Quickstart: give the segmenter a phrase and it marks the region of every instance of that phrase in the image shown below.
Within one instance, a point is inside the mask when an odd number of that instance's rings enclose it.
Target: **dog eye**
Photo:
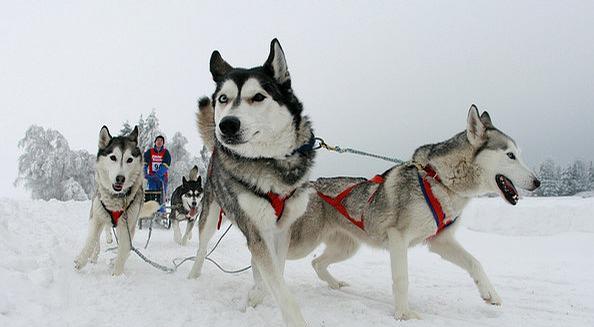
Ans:
[[[507,155],[511,160],[515,160],[516,158],[516,157],[512,152],[508,152]]]
[[[266,97],[260,93],[257,93],[257,94],[253,96],[252,101],[256,102],[260,102],[264,100]]]
[[[115,155],[111,155],[110,158],[110,160],[115,161],[113,162],[117,161],[117,159]]]
[[[128,158],[127,161],[127,163],[132,163],[133,162],[133,158]]]
[[[228,99],[226,95],[224,94],[223,94],[219,96],[218,100],[220,103],[224,103],[223,104],[228,102]]]

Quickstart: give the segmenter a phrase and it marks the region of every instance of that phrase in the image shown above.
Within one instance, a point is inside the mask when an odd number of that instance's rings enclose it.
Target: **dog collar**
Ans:
[[[313,150],[315,146],[315,143],[316,139],[314,135],[312,133],[311,136],[307,143],[306,143],[302,145],[298,148],[292,151],[293,152],[289,155],[286,156],[289,157],[297,153],[304,154]]]
[[[435,221],[437,229],[435,233],[432,237],[437,235],[446,228],[452,224],[456,221],[457,217],[453,219],[447,217],[442,207],[440,202],[434,194],[432,190],[431,185],[427,179],[428,178],[432,178],[441,184],[441,180],[434,169],[429,165],[422,168],[425,173],[423,177],[419,171],[417,174],[420,187],[426,202],[431,211]]]

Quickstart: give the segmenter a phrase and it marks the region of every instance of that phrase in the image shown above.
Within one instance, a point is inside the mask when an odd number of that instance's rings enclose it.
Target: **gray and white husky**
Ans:
[[[211,99],[203,98],[199,104],[199,116],[207,115],[208,119],[199,119],[199,130],[212,140],[213,154],[211,158],[204,193],[203,208],[199,221],[199,248],[189,278],[195,278],[200,275],[209,240],[215,231],[219,215],[223,212],[245,235],[252,258],[253,269],[260,276],[280,307],[286,324],[292,326],[304,326],[305,322],[298,306],[285,284],[283,277],[284,264],[288,243],[290,225],[305,212],[309,196],[308,180],[315,153],[313,147],[314,139],[309,119],[302,115],[302,105],[293,92],[284,53],[278,41],[274,39],[271,43],[269,56],[264,65],[250,69],[234,68],[222,59],[218,51],[213,52],[210,62],[210,70],[217,87]]]
[[[192,236],[192,231],[198,214],[201,210],[201,201],[203,194],[202,180],[198,173],[198,167],[194,166],[189,173],[188,180],[184,175],[182,178],[182,184],[174,190],[171,199],[171,205],[172,209],[169,218],[171,220],[172,228],[174,232],[174,241],[181,245],[186,245],[188,240],[191,240]],[[186,230],[183,237],[181,235],[179,224],[182,221],[187,221]]]
[[[443,142],[423,146],[417,149],[409,163],[396,166],[371,180],[347,177],[321,178],[311,184],[317,194],[311,195],[307,211],[291,227],[291,239],[287,259],[298,259],[306,256],[322,243],[326,244],[323,254],[313,260],[312,264],[319,278],[328,283],[331,288],[339,288],[348,284],[337,280],[326,270],[330,264],[346,260],[356,253],[360,243],[386,249],[390,252],[396,319],[403,320],[420,317],[408,305],[408,271],[407,248],[425,242],[431,251],[466,270],[475,282],[481,297],[489,304],[500,305],[501,300],[479,262],[455,240],[455,230],[459,223],[461,213],[471,198],[488,193],[499,193],[503,199],[514,206],[520,198],[515,186],[529,190],[535,189],[541,184],[520,158],[520,151],[513,139],[494,127],[487,111],[480,115],[473,104],[468,114],[466,130]],[[260,278],[255,275],[255,285],[249,294],[249,304],[255,306],[262,301],[264,294]],[[426,192],[431,192],[433,198],[438,200],[445,221],[440,226],[427,197]],[[345,208],[345,214],[338,212],[337,207]],[[429,184],[429,191],[421,186],[425,183]],[[339,196],[350,189],[344,199]],[[333,205],[329,203],[338,199]]]
[[[100,131],[95,176],[96,189],[92,201],[90,215],[88,235],[84,247],[75,260],[75,269],[82,269],[89,261],[96,262],[100,250],[99,237],[102,231],[113,225],[116,229],[117,238],[119,242],[113,275],[119,275],[123,273],[124,265],[130,253],[131,240],[129,236],[133,237],[138,217],[146,217],[157,211],[160,205],[154,201],[144,203],[143,177],[143,157],[138,145],[138,130],[137,126],[128,136],[111,137],[107,127],[103,126]]]

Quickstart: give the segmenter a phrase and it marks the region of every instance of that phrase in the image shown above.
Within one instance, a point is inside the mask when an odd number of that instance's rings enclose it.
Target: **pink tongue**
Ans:
[[[192,209],[191,207],[189,214],[190,216],[194,216],[195,215],[197,210],[196,209],[194,206]]]
[[[505,185],[509,188],[507,189],[513,190],[514,193],[518,193],[517,192],[515,188],[511,182],[507,179],[505,181]]]

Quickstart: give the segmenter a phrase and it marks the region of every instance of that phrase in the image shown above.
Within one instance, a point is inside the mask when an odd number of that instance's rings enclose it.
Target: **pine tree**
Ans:
[[[580,160],[576,160],[571,166],[572,176],[574,181],[575,189],[575,193],[585,192],[590,190],[590,177],[589,173],[588,168],[585,162]]]
[[[133,128],[130,124],[128,120],[126,120],[122,125],[122,127],[120,131],[120,135],[126,135],[130,134],[133,130]]]
[[[550,197],[553,196],[559,196],[561,192],[560,191],[560,168],[551,160],[547,160],[541,164],[538,170],[538,177],[541,182],[541,186],[534,192],[538,196]]]

